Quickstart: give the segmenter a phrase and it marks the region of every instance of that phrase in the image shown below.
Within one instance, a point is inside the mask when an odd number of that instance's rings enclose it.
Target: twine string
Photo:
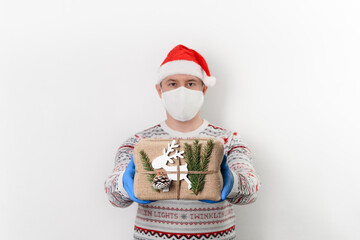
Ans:
[[[176,184],[177,188],[177,200],[181,199],[180,198],[180,161],[181,160],[177,161],[177,186]]]
[[[177,181],[176,186],[177,196],[177,200],[181,199],[180,198],[180,182],[179,177],[180,179],[180,173],[195,174],[210,174],[217,173],[219,172],[215,170],[203,171],[180,171],[179,161],[177,161],[177,171],[166,171],[167,174],[172,173],[177,173]],[[155,174],[158,172],[156,171],[138,171],[136,168],[135,172],[137,173],[146,174]]]
[[[181,173],[194,174],[207,174],[218,173],[218,171],[214,170],[210,170],[208,171],[166,171],[166,173],[179,173],[177,172]],[[136,171],[136,173],[149,174],[155,174],[158,172],[156,171]]]

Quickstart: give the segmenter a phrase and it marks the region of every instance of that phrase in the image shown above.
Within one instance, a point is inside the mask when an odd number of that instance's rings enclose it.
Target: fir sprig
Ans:
[[[199,157],[201,149],[200,150],[201,146],[199,144],[199,140],[197,139],[194,140],[194,145],[193,154],[195,161],[195,169],[200,169],[200,159]]]
[[[149,158],[145,152],[143,151],[145,150],[140,150],[141,159],[142,161],[142,165],[143,165],[145,170],[148,171],[154,171],[154,168],[153,168]],[[155,179],[156,174],[148,174],[147,178],[150,183],[152,184],[154,177]],[[153,190],[158,191],[160,190],[155,189],[152,187]]]
[[[194,161],[193,160],[192,150],[191,146],[187,143],[184,143],[184,153],[186,161],[188,165],[188,169],[195,169]]]
[[[207,171],[209,162],[213,147],[213,140],[209,139],[203,152],[201,154],[201,147],[198,139],[195,139],[193,145],[193,149],[186,143],[184,144],[185,146],[184,152],[186,161],[188,165],[188,171]],[[206,174],[189,174],[188,177],[191,183],[192,188],[191,189],[196,195],[202,190],[205,184],[205,178]]]

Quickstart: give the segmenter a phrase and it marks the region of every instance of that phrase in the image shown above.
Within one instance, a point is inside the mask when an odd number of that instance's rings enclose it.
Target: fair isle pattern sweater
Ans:
[[[227,157],[228,164],[234,176],[234,184],[232,189],[226,200],[216,203],[208,203],[195,200],[179,199],[181,200],[160,200],[152,202],[148,204],[138,204],[133,237],[138,240],[168,239],[175,240],[195,239],[199,240],[212,239],[221,239],[225,240],[236,239],[235,230],[235,214],[233,205],[243,205],[252,203],[256,200],[258,191],[261,185],[260,179],[255,170],[252,164],[251,152],[249,148],[237,133],[209,123],[206,119],[203,119],[203,124],[193,131],[185,133],[173,130],[164,121],[148,129],[138,132],[126,139],[118,149],[115,159],[115,166],[112,173],[104,182],[104,186],[107,197],[111,204],[115,207],[124,208],[130,206],[133,202],[123,187],[122,176],[131,158],[135,144],[140,140],[144,138],[156,138],[181,139],[200,137],[213,137],[223,142],[224,146],[224,153]]]

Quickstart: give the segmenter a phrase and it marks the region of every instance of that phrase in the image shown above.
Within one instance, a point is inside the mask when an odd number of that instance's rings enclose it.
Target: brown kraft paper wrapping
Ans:
[[[217,201],[221,199],[221,193],[223,186],[223,180],[220,167],[224,154],[224,147],[223,143],[215,138],[209,137],[205,138],[171,139],[143,138],[135,146],[133,156],[135,166],[134,187],[134,193],[137,198],[141,200],[163,200],[178,199],[199,200],[203,199]],[[194,140],[196,139],[199,141],[200,153],[202,155],[209,139],[213,139],[213,148],[211,152],[210,159],[207,170],[199,173],[206,173],[204,181],[205,181],[203,189],[196,194],[190,189],[188,189],[189,185],[187,181],[182,176],[188,177],[190,173],[197,173],[194,171],[179,171],[181,166],[186,166],[186,154],[182,153],[183,158],[179,157],[171,158],[175,163],[172,163],[168,160],[164,160],[178,152],[178,154],[185,150],[184,143],[188,143],[194,150]],[[155,190],[148,179],[149,174],[156,174],[160,171],[170,178],[175,176],[175,179],[171,181],[169,191],[165,192],[162,190]],[[158,166],[152,171],[145,170],[140,152],[142,150],[145,152],[152,165]],[[161,166],[166,162],[168,172],[163,168],[159,168],[159,164],[154,164],[159,162],[159,157],[163,160]],[[173,139],[178,147],[169,148],[173,151],[164,155],[163,151],[168,152],[169,146],[173,146]]]

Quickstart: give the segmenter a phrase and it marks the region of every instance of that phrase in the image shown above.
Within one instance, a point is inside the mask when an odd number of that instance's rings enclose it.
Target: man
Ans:
[[[139,132],[128,138],[118,149],[115,159],[115,167],[112,174],[105,180],[105,190],[111,204],[116,207],[124,208],[138,201],[138,209],[134,229],[134,239],[194,239],[190,236],[195,236],[196,239],[236,239],[235,230],[235,214],[233,205],[241,205],[253,203],[257,197],[257,193],[261,185],[260,180],[252,164],[251,152],[237,132],[228,130],[210,123],[200,116],[200,109],[203,103],[206,90],[215,85],[216,81],[215,77],[211,76],[205,59],[197,52],[182,45],[177,45],[168,54],[159,69],[159,76],[155,86],[166,112],[167,119],[161,123]],[[147,201],[137,199],[134,194],[133,183],[134,173],[133,150],[136,143],[143,138],[193,138],[196,137],[214,137],[223,142],[224,146],[224,156],[221,166],[224,185],[220,201],[202,200],[169,200]]]

